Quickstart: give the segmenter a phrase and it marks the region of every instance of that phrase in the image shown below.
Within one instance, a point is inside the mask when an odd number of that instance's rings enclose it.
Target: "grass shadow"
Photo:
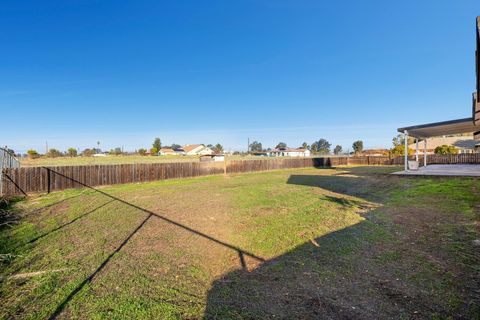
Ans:
[[[471,318],[480,315],[480,309],[467,300],[479,289],[472,289],[472,282],[461,283],[456,277],[465,273],[459,270],[454,253],[448,255],[443,252],[433,258],[430,245],[423,246],[412,242],[406,233],[401,234],[395,224],[385,220],[385,210],[391,210],[390,192],[409,187],[409,179],[381,175],[372,175],[364,168],[341,168],[338,175],[327,175],[296,174],[289,177],[286,183],[302,186],[320,188],[340,195],[322,195],[328,201],[338,204],[348,210],[355,206],[363,208],[361,215],[366,219],[349,227],[318,237],[260,265],[252,271],[240,270],[231,271],[215,281],[208,293],[204,319],[397,319],[401,318],[416,319],[425,319],[443,315],[447,318]],[[422,234],[433,242],[444,240],[443,226],[434,224]],[[362,207],[362,200],[378,203],[379,207]],[[435,222],[435,210],[421,212]],[[408,211],[415,210],[415,205],[409,204]],[[465,304],[454,301],[462,301],[464,293]],[[415,235],[415,230],[405,230]],[[409,217],[415,223],[415,215]],[[361,200],[350,199],[353,195]]]

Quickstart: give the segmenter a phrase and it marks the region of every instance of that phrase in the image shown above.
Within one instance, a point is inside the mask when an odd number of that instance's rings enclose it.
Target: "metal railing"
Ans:
[[[3,148],[0,148],[0,196],[3,195],[3,173],[4,169],[9,168],[18,168],[20,167],[20,163],[18,159],[8,150]]]

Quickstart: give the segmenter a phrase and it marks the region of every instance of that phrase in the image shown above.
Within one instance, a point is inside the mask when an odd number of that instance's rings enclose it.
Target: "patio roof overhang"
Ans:
[[[467,118],[434,123],[418,125],[408,127],[398,128],[398,132],[405,133],[406,131],[409,136],[421,139],[440,136],[455,134],[468,133],[474,133],[480,131],[480,126],[475,126],[473,119],[471,118]]]
[[[424,139],[432,137],[466,133],[473,133],[476,140],[480,140],[480,15],[476,19],[476,47],[475,58],[476,74],[476,92],[473,93],[472,98],[472,116],[468,118],[418,125],[408,127],[398,128],[398,132],[405,133],[419,139]]]

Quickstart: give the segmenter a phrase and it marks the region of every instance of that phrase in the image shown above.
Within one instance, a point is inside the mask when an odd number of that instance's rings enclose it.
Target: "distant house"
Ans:
[[[214,162],[218,162],[225,161],[225,155],[221,154],[211,154],[207,155],[204,155],[200,156],[200,161],[203,162],[209,162],[213,161]]]
[[[186,145],[182,147],[182,149],[185,153],[185,155],[206,155],[213,154],[214,152],[211,148],[207,147],[202,144],[193,144],[189,145]]]
[[[427,142],[427,147],[426,154],[434,154],[435,148],[444,145],[452,146],[456,147],[459,151],[459,153],[480,153],[480,142],[473,139],[473,135],[469,135],[465,136],[441,137],[429,138]],[[419,147],[418,152],[422,155],[424,154],[423,143],[419,143]],[[408,147],[415,150],[417,144],[413,143],[408,145]]]
[[[269,151],[259,151],[257,152],[252,152],[251,154],[255,156],[270,156],[269,153]]]
[[[276,149],[265,152],[270,156],[276,156],[295,157],[308,157],[311,155],[310,150],[302,148],[283,148],[279,149]]]
[[[177,153],[171,148],[161,148],[158,153],[160,155],[176,155]]]

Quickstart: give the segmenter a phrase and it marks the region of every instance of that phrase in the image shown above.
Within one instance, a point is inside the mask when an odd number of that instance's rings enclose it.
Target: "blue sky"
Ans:
[[[154,137],[159,136],[164,144],[221,143],[228,149],[245,149],[248,139],[261,141],[266,148],[282,141],[293,147],[322,138],[348,149],[354,140],[362,139],[366,147],[389,147],[397,127],[470,116],[474,84],[475,16],[480,14],[480,1],[466,0],[347,1],[267,0],[213,1],[63,1],[4,1],[0,10],[0,100],[1,116],[0,143],[21,152],[33,147],[43,152],[45,143],[60,149],[93,147],[99,139],[103,150],[121,146],[128,150],[150,146]]]

